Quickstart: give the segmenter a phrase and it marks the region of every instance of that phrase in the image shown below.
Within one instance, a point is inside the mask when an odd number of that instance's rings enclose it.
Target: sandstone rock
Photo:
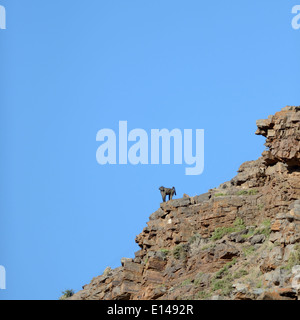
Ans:
[[[163,276],[161,272],[152,270],[146,270],[143,277],[145,282],[158,284],[162,284],[163,282]]]
[[[163,210],[160,208],[152,214],[149,218],[151,220],[157,220],[157,219],[165,217],[167,213]]]
[[[269,151],[263,154],[264,160],[267,164],[273,164],[279,161],[285,163],[289,166],[300,166],[300,140],[299,117],[300,113],[298,107],[287,107],[278,112],[270,119],[257,121],[258,130],[257,130],[256,134],[265,136],[267,139],[265,144],[269,149]],[[277,130],[273,130],[272,128],[277,128]]]
[[[159,271],[163,271],[166,264],[166,261],[163,259],[156,257],[153,257],[149,258],[147,263],[146,266],[146,270],[151,269]]]
[[[265,286],[266,285],[267,287],[282,286],[284,285],[288,277],[288,271],[284,269],[278,268],[264,275]]]
[[[134,260],[131,258],[121,258],[121,264],[123,267],[125,263],[127,262],[131,262]]]
[[[218,244],[220,245],[217,245],[214,251],[214,255],[216,259],[219,259],[230,260],[235,257],[239,256],[239,250],[235,247],[231,245],[222,244]]]
[[[251,245],[259,244],[264,242],[266,237],[264,236],[266,235],[260,234],[253,236],[250,241]]]
[[[161,203],[161,209],[163,209],[165,211],[169,211],[173,209],[174,208],[183,207],[187,206],[191,204],[191,198],[187,197],[183,197],[185,198],[175,199],[165,202]]]
[[[271,290],[269,291],[265,291],[259,298],[259,300],[296,300],[297,298],[295,291],[294,292],[293,288],[280,288],[278,289]]]
[[[231,299],[243,300],[264,299],[297,299],[299,293],[297,280],[299,268],[295,266],[291,271],[286,268],[296,244],[300,242],[300,164],[299,125],[300,107],[286,107],[274,115],[257,122],[258,129],[256,133],[265,136],[267,149],[258,160],[243,162],[234,178],[203,194],[192,197],[185,195],[181,198],[161,203],[159,209],[151,214],[147,225],[135,240],[141,249],[135,253],[135,259],[121,258],[122,266],[108,271],[104,275],[93,278],[91,282],[69,299],[75,300],[174,299]],[[265,221],[271,221],[271,227],[265,227],[266,234],[270,234],[269,238],[262,234],[256,234],[251,237],[251,232]],[[238,217],[247,228],[236,231],[235,221]],[[212,235],[218,234],[217,240],[213,240]],[[211,287],[218,281],[220,286]]]
[[[242,236],[248,233],[248,231],[249,230],[245,229],[244,230],[232,233],[228,236],[230,240],[238,243],[242,243],[246,241],[246,239]]]
[[[271,229],[273,231],[280,231],[281,223],[279,220],[277,220],[272,224]]]
[[[205,201],[209,201],[209,200],[211,197],[212,196],[211,193],[207,192],[209,193],[205,193],[198,196],[195,196],[192,198],[191,199],[192,204],[197,204],[201,203]]]
[[[292,269],[292,273],[295,274],[300,274],[300,265],[295,265]]]
[[[235,185],[239,186],[243,185],[247,187],[253,187],[260,186],[263,182],[264,180],[266,167],[264,163],[262,158],[257,159],[259,160],[244,162],[240,167],[238,171],[238,175],[232,179],[232,183]]]
[[[232,285],[236,292],[238,292],[245,293],[249,291],[250,287],[251,286],[244,284],[240,283],[236,283]]]
[[[128,295],[132,293],[138,293],[141,287],[139,284],[131,281],[123,281],[120,290],[121,294],[120,294],[119,298],[122,297],[122,299],[126,300],[128,299]]]

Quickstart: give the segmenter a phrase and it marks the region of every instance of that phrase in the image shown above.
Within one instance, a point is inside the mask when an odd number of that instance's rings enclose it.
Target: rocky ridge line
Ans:
[[[146,227],[135,239],[141,249],[136,252],[134,258],[122,258],[120,267],[115,269],[107,268],[103,274],[95,278],[69,299],[77,300],[178,299],[291,299],[299,299],[300,259],[300,107],[288,106],[267,119],[258,121],[256,134],[265,136],[267,149],[258,160],[245,162],[240,166],[237,176],[204,194],[193,197],[186,195],[182,198],[169,201],[161,204],[159,209],[151,215]]]

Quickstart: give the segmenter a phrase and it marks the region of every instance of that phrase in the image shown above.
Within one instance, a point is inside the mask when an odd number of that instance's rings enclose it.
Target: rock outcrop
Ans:
[[[291,107],[287,106],[273,116],[269,116],[267,120],[258,120],[257,123],[258,128],[256,132],[257,135],[263,135],[266,139],[265,146],[269,149],[263,152],[263,157],[266,163],[273,165],[278,162],[282,162],[289,166],[300,166],[300,130],[299,126],[300,118],[300,107]]]
[[[258,160],[246,162],[240,166],[237,176],[202,195],[172,200],[161,204],[159,209],[151,215],[146,227],[135,239],[141,250],[136,252],[134,258],[121,258],[121,267],[114,269],[108,268],[104,274],[95,278],[69,299],[93,300],[162,299],[235,299],[242,300],[265,299],[298,299],[300,286],[300,107],[286,107],[266,120],[258,120],[256,134],[266,136],[266,150]]]

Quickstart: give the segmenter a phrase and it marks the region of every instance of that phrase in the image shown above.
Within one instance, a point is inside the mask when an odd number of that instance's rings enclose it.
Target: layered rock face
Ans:
[[[266,136],[266,150],[258,160],[246,162],[240,166],[237,176],[204,194],[193,197],[186,195],[182,198],[169,201],[161,204],[159,209],[151,215],[146,227],[135,239],[141,249],[135,253],[135,258],[122,258],[120,268],[113,269],[107,268],[104,274],[93,279],[90,284],[86,285],[70,299],[114,300],[125,299],[293,299],[298,299],[300,286],[300,107],[286,107],[266,120],[258,120],[256,134]]]
[[[287,106],[273,116],[269,116],[267,120],[258,120],[257,123],[258,129],[255,133],[267,137],[265,146],[269,149],[263,152],[263,157],[267,164],[274,164],[278,162],[286,163],[289,166],[299,166],[300,160],[300,130],[299,126],[300,118],[300,107],[291,107]]]

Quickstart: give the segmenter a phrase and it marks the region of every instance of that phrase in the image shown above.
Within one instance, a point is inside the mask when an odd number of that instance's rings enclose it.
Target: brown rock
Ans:
[[[271,230],[275,232],[278,231],[280,231],[281,222],[278,220],[276,220],[271,226]]]
[[[143,278],[145,282],[160,284],[164,283],[163,282],[163,276],[161,272],[152,270],[146,270],[144,273],[144,274]]]
[[[166,266],[166,261],[163,260],[155,257],[150,257],[146,265],[146,270],[152,269],[155,270],[160,271],[164,270],[165,264]]]
[[[300,240],[300,141],[299,131],[300,107],[287,107],[267,119],[257,121],[258,129],[256,133],[265,136],[267,149],[258,160],[244,162],[238,170],[236,177],[201,195],[190,197],[186,195],[180,199],[175,199],[161,204],[159,209],[150,216],[147,225],[135,240],[141,249],[135,253],[135,259],[122,259],[122,266],[110,271],[106,274],[94,278],[91,282],[69,299],[77,300],[180,299],[200,299],[208,295],[218,296],[218,299],[296,299],[295,293],[291,288],[291,275],[285,266],[291,263],[291,251],[295,251]],[[222,289],[212,288],[212,284],[225,279],[231,275],[238,280],[230,292],[224,293]],[[234,226],[236,218],[241,219],[247,228],[234,233],[230,231]],[[223,238],[214,242],[211,238],[217,228],[224,232]],[[261,234],[262,223],[268,220],[272,221],[271,227],[263,226],[265,235],[271,232],[270,237]],[[245,273],[249,279],[243,283]]]
[[[259,300],[297,300],[297,296],[295,292],[292,288],[278,288],[278,289],[267,291],[264,292],[259,298]]]

